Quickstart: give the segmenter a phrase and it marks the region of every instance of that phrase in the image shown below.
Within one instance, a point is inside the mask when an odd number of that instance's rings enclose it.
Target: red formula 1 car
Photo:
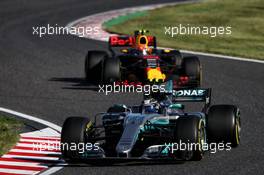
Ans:
[[[143,30],[139,30],[132,36],[125,35],[123,36],[111,36],[109,39],[109,54],[105,51],[96,51],[98,50],[89,51],[86,57],[85,64],[85,72],[87,81],[101,83],[109,83],[117,81],[140,82],[144,84],[153,83],[161,83],[172,79],[175,87],[196,87],[200,86],[201,80],[201,66],[198,57],[194,56],[182,57],[181,53],[177,50],[158,49],[156,46],[156,37],[147,35],[148,31]]]

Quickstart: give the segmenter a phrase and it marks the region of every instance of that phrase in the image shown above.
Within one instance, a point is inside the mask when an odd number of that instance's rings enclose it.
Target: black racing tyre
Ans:
[[[86,80],[89,81],[95,82],[99,82],[101,81],[102,69],[104,59],[108,58],[108,56],[107,52],[103,51],[89,51],[86,57],[85,62],[85,72]]]
[[[103,65],[103,73],[102,77],[103,83],[112,83],[119,80],[120,78],[120,62],[119,58],[109,58],[109,57],[105,59]]]
[[[188,57],[184,57],[182,63],[182,74],[193,78],[195,82],[193,86],[199,87],[201,85],[201,81],[202,75],[201,77],[202,72],[200,62],[198,57],[194,56],[190,56]]]
[[[174,66],[175,65],[179,67],[180,67],[182,63],[182,58],[183,60],[181,53],[177,50],[173,50],[172,53],[172,59],[171,57],[173,64],[174,62]]]
[[[161,57],[163,61],[164,61],[171,65],[171,66],[175,66],[173,67],[177,68],[181,67],[182,61],[182,57],[181,53],[177,50],[171,50],[171,51],[165,54]]]
[[[178,151],[177,152],[180,159],[187,160],[200,160],[203,158],[204,152],[202,145],[206,143],[206,135],[205,124],[203,120],[200,117],[196,116],[188,116],[184,117],[180,117],[176,122],[175,135],[176,142],[178,147]],[[180,147],[181,145],[181,149],[180,151]]]
[[[72,150],[68,148],[73,144],[77,145],[80,143],[85,144],[86,142],[86,129],[92,124],[89,118],[81,117],[70,117],[66,119],[63,125],[61,135],[61,148],[62,156],[63,156],[65,160],[72,160],[80,158],[80,155],[79,150]]]
[[[240,133],[241,129],[240,112],[239,108],[233,105],[214,105],[209,108],[207,121],[208,119],[208,138],[210,143],[222,143],[220,142],[226,143],[230,143],[232,147],[237,147],[240,143]]]

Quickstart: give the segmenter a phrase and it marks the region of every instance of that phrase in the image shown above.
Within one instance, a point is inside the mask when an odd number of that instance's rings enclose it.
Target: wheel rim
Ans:
[[[240,136],[241,128],[240,121],[240,117],[237,117],[236,120],[235,132],[236,138],[236,144],[238,145],[240,142]]]
[[[203,151],[204,153],[203,146],[206,142],[206,134],[205,130],[204,123],[201,119],[199,123],[198,139],[199,147],[199,151],[202,158],[203,156]]]
[[[199,142],[202,147],[203,145],[204,143],[205,145],[206,140],[205,142],[206,138],[205,135],[205,131],[204,124],[200,130],[200,138]],[[201,150],[202,150],[202,149],[201,148]]]

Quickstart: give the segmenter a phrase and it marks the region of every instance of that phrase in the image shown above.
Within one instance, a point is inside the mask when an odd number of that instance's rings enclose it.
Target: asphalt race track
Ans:
[[[102,42],[84,39],[68,35],[59,35],[45,36],[41,38],[32,34],[32,27],[54,24],[64,26],[68,23],[81,17],[96,13],[114,9],[144,4],[166,2],[161,0],[152,1],[120,0],[111,1],[103,0],[92,1],[84,0],[0,0],[0,106],[39,117],[62,126],[65,117],[74,116],[92,116],[98,112],[104,111],[114,103],[138,104],[141,99],[141,94],[113,94],[109,95],[99,94],[93,86],[89,86],[83,79],[84,75],[84,59],[88,49],[107,49],[107,44]],[[117,166],[97,166],[79,165],[65,167],[55,174],[110,174],[117,175],[136,174],[239,174],[263,174],[264,156],[264,141],[263,137],[264,129],[264,68],[264,64],[246,62],[208,57],[200,57],[203,69],[204,86],[213,88],[213,103],[227,103],[239,105],[242,113],[242,142],[240,147],[229,152],[218,152],[214,154],[208,154],[201,162],[189,162],[182,164],[152,164]]]

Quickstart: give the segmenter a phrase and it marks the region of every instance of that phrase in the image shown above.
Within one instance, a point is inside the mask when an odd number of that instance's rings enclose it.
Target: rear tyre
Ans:
[[[190,84],[195,87],[199,87],[201,84],[201,78],[202,78],[201,74],[202,74],[200,62],[198,57],[194,56],[190,56],[188,57],[184,57],[182,63],[182,74],[187,76],[192,79],[191,80],[193,83]]]
[[[230,143],[232,147],[237,147],[240,143],[240,133],[241,129],[240,112],[239,108],[233,105],[215,105],[210,107],[208,114],[208,134],[209,142],[214,143],[222,143],[220,142],[226,143]]]
[[[162,60],[169,64],[171,67],[172,65],[172,69],[174,73],[177,73],[178,69],[180,69],[180,68],[182,64],[182,57],[181,53],[177,50],[172,50],[168,53],[166,53],[163,57],[162,55]]]
[[[172,50],[172,51],[168,53],[168,55],[167,62],[170,63],[170,64],[178,67],[181,66],[182,61],[182,57],[181,53],[177,50]]]
[[[109,57],[105,59],[103,65],[103,73],[102,77],[103,83],[112,83],[120,79],[120,62],[119,58],[109,58]]]
[[[71,160],[78,159],[80,158],[80,154],[78,149],[74,150],[69,149],[69,148],[73,143],[76,146],[80,143],[86,144],[86,134],[85,134],[88,127],[91,125],[90,122],[89,118],[79,117],[70,117],[66,119],[63,125],[61,135],[61,148],[62,156],[63,156],[65,160]],[[67,144],[68,146],[68,147],[66,146]]]
[[[203,158],[204,152],[202,145],[206,142],[206,136],[205,125],[204,121],[200,118],[196,116],[189,116],[185,117],[182,117],[177,120],[176,125],[175,134],[176,142],[178,145],[178,155],[180,159],[187,160],[200,160]]]
[[[86,80],[88,81],[95,82],[99,82],[101,81],[102,69],[104,59],[108,58],[108,54],[106,52],[102,51],[89,51],[86,57],[85,62],[85,72]]]
[[[181,53],[177,50],[173,50],[172,53],[173,54],[171,60],[172,58],[172,64],[173,62],[175,66],[179,68],[180,66],[181,68],[182,61],[182,57]]]

